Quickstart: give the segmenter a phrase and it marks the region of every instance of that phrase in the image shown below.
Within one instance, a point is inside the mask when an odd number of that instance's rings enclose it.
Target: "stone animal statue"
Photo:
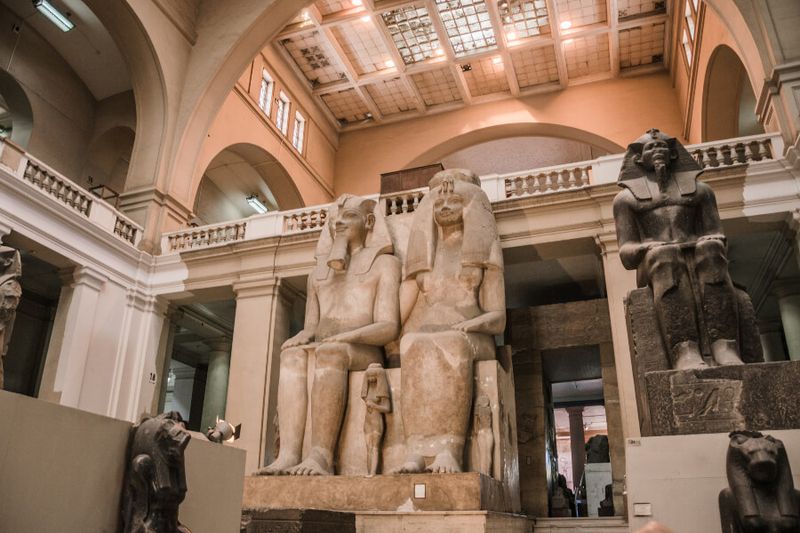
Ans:
[[[170,412],[153,417],[145,416],[132,430],[128,452],[128,461],[123,492],[122,511],[123,533],[189,533],[188,529],[181,525],[178,520],[179,505],[184,500],[187,489],[185,477],[184,452],[191,437],[185,430],[181,416],[176,412]]]
[[[720,515],[723,533],[787,533],[800,531],[800,492],[794,489],[793,479],[785,448],[781,441],[770,436],[750,431],[735,431],[730,434],[730,442],[727,454],[727,475],[729,487],[720,492],[719,499]]]

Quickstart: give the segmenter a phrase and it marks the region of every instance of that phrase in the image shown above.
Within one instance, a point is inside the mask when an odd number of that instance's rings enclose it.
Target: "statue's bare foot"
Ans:
[[[389,473],[396,474],[422,473],[425,469],[424,458],[417,455],[409,455],[404,463],[399,467],[394,469]]]
[[[298,465],[288,469],[285,471],[290,475],[305,476],[328,475],[333,475],[333,470],[323,467],[324,461],[316,459],[313,454]]]
[[[427,469],[427,471],[434,473],[458,473],[462,471],[460,464],[456,460],[450,452],[442,452],[435,457],[435,459]]]
[[[736,347],[736,342],[731,340],[720,339],[713,342],[711,346],[712,355],[717,364],[721,366],[736,365],[744,364],[740,356]]]
[[[673,348],[675,356],[675,369],[677,370],[700,369],[709,367],[703,359],[696,342],[688,341],[679,344]]]
[[[284,475],[288,473],[287,470],[298,464],[298,460],[294,458],[282,458],[280,457],[272,463],[262,468],[255,473],[255,475]]]

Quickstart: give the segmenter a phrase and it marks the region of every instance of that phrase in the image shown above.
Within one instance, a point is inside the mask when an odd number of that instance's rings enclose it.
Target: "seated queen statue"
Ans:
[[[405,434],[406,460],[395,472],[402,473],[430,472],[449,473],[462,471],[464,450],[473,402],[473,367],[475,361],[495,359],[494,336],[503,332],[506,318],[503,273],[503,259],[497,230],[489,199],[481,188],[479,178],[469,170],[452,169],[437,173],[430,181],[430,190],[414,213],[404,267],[404,278],[400,290],[400,311],[403,327],[400,343],[402,420]]]

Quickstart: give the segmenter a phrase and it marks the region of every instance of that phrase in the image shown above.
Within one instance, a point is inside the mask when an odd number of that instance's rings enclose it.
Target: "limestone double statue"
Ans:
[[[393,247],[384,219],[375,210],[376,201],[344,195],[336,202],[321,233],[316,250],[316,267],[308,278],[306,311],[304,329],[282,345],[278,391],[278,409],[280,425],[280,451],[277,459],[258,474],[321,475],[334,473],[334,456],[347,400],[348,371],[366,370],[369,366],[383,361],[383,346],[397,338],[399,327],[398,295],[400,276],[400,261],[392,255]],[[310,397],[311,435],[311,452],[301,461],[308,406],[308,360],[310,352],[315,352],[315,366]]]
[[[637,270],[638,285],[651,288],[659,331],[671,369],[703,368],[712,365],[737,365],[750,358],[758,360],[761,354],[742,353],[743,336],[756,326],[748,321],[752,306],[746,294],[735,289],[728,274],[727,247],[712,188],[696,179],[703,170],[679,142],[653,128],[627,148],[618,184],[624,189],[614,199],[614,216],[619,244],[619,254],[625,268]]]
[[[4,361],[10,340],[16,313],[16,309],[19,303],[21,295],[21,263],[19,251],[0,245],[0,391],[4,386]]]

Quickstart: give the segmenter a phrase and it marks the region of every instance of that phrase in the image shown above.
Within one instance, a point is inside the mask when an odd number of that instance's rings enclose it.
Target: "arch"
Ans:
[[[135,133],[132,128],[124,126],[116,126],[107,130],[97,137],[89,146],[87,151],[86,162],[83,173],[90,186],[103,185],[119,195],[124,189],[129,169],[131,156],[135,142]]]
[[[10,140],[23,148],[27,148],[33,129],[33,111],[29,100],[23,88],[10,73],[0,68],[0,98],[3,101],[2,106],[6,109],[8,116],[6,120],[10,122],[11,128],[11,133]]]
[[[625,150],[622,146],[591,132],[558,124],[528,122],[530,123],[513,123],[490,126],[473,130],[446,140],[441,143],[430,148],[407,163],[406,168],[435,163],[442,160],[448,155],[472,146],[489,141],[512,137],[552,137],[578,141],[589,145],[601,151],[609,153],[619,153]]]
[[[702,138],[704,142],[762,133],[764,131],[755,114],[755,105],[756,99],[745,68],[739,57],[733,49],[726,45],[719,45],[713,50],[708,63],[705,76],[703,94],[702,127]]]
[[[239,143],[228,146],[216,154],[206,167],[194,195],[193,204],[195,215],[203,223],[217,223],[246,217],[256,213],[247,203],[246,198],[254,193],[272,210],[281,210],[297,208],[303,205],[302,198],[288,171],[284,167],[274,156],[259,146],[248,143]]]

